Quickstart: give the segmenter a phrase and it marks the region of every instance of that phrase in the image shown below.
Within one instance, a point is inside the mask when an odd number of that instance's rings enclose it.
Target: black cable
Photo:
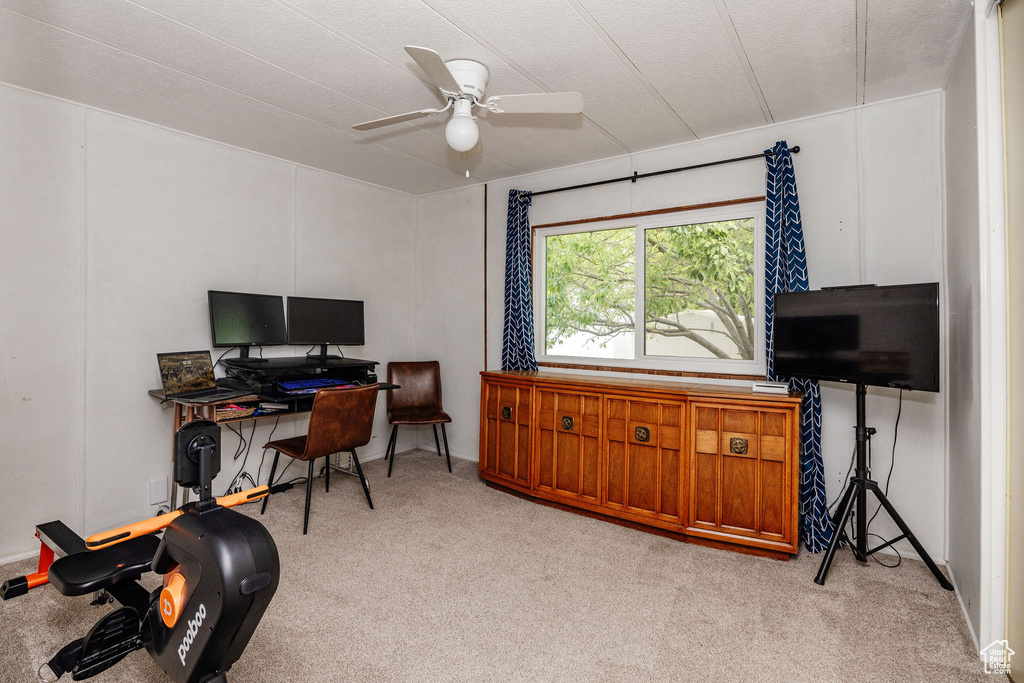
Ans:
[[[894,437],[891,462],[886,481],[885,490],[883,495],[887,497],[895,460],[895,452],[898,435],[898,427],[901,416],[903,389],[900,389],[898,409],[896,420],[894,427]],[[877,559],[873,553],[868,555],[873,559],[881,566],[889,568],[899,567],[903,558],[894,545],[889,545],[897,556],[897,562],[892,565],[886,564]],[[869,519],[866,525],[866,530],[869,529],[871,523],[875,518],[882,507],[880,501],[873,515]],[[856,524],[852,524],[851,529],[851,537],[856,541]],[[886,543],[886,540],[877,534],[865,533],[869,537],[873,536]],[[868,454],[870,463],[871,449],[871,443],[869,439],[868,444]],[[855,513],[851,518],[851,523],[855,518]]]
[[[891,461],[883,494],[887,499],[888,495],[890,482],[894,467],[896,446],[898,437],[898,428],[901,416],[902,406],[903,389],[900,389],[898,407],[898,411],[894,427],[894,437]],[[880,502],[874,513],[868,521],[866,529],[868,528],[879,512],[881,508]]]
[[[893,568],[898,567],[901,563],[902,557],[893,544],[889,546],[897,556],[897,563],[890,565],[886,564],[877,559],[876,554],[871,554],[870,556],[875,562],[884,567],[889,568]],[[869,537],[873,536],[884,542],[887,540],[876,534],[868,533]]]
[[[252,420],[253,425],[249,440],[245,450],[245,454],[243,458],[243,462],[238,471],[232,479],[225,493],[226,496],[232,489],[244,470],[250,452],[252,440],[254,437],[256,426],[256,420]]]
[[[265,447],[261,456],[261,460],[257,472],[256,480],[259,481],[261,477],[262,468],[266,455],[268,449]],[[275,419],[275,423],[270,434],[267,439],[267,443],[271,443],[273,435],[279,425],[280,415]],[[268,486],[271,484],[268,480]]]
[[[276,481],[273,485],[275,486],[279,484],[288,468],[296,461],[289,457],[289,462],[281,472]]]
[[[227,349],[218,357],[216,362],[214,363],[214,367],[220,364],[225,355],[231,351],[240,347],[236,346],[232,346]]]
[[[247,443],[240,428],[237,431],[231,424],[227,424],[228,429],[239,438],[239,443],[236,449],[236,451],[232,458],[233,461],[236,461],[244,449]]]

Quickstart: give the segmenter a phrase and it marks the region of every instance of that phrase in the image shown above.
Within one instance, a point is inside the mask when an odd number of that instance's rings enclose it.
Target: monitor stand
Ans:
[[[320,361],[333,360],[340,360],[342,357],[335,355],[329,355],[327,352],[328,348],[328,344],[321,344],[319,352],[307,353],[306,357],[312,360]]]
[[[863,564],[867,562],[869,556],[906,538],[942,587],[951,591],[955,588],[942,573],[875,481],[871,479],[867,460],[868,444],[872,435],[877,432],[874,428],[866,426],[866,385],[858,382],[856,390],[856,469],[849,482],[833,519],[835,528],[814,581],[820,585],[824,584],[836,551],[844,541],[849,544],[857,561]],[[869,550],[867,546],[868,528],[867,507],[867,495],[870,490],[903,534]],[[855,528],[856,537],[851,544],[845,530],[856,508]]]
[[[266,362],[269,360],[261,357],[250,357],[250,345],[243,345],[239,347],[240,353],[238,358],[247,360],[249,363],[256,362]]]

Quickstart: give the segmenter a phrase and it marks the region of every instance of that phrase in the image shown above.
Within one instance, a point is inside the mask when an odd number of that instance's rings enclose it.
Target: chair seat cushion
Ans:
[[[430,424],[449,423],[453,421],[450,416],[442,410],[435,408],[422,408],[411,407],[407,408],[394,408],[388,409],[387,414],[389,423],[393,425],[398,424]]]
[[[264,448],[276,450],[293,458],[301,459],[305,453],[306,447],[307,436],[303,435],[270,442],[265,444]]]
[[[151,571],[151,564],[160,542],[156,536],[144,535],[102,549],[75,553],[56,560],[49,567],[47,580],[62,594],[68,596],[78,596],[104,589],[124,580],[135,580],[143,573]]]

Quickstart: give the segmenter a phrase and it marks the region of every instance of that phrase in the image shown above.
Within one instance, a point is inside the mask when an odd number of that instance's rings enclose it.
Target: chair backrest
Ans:
[[[334,453],[353,450],[367,444],[371,439],[378,384],[357,387],[345,387],[322,389],[316,393],[310,415],[304,460],[309,460]]]
[[[442,409],[442,398],[439,361],[407,362],[388,362],[387,367],[387,378],[388,382],[400,385],[400,389],[387,391],[387,408],[431,408]]]

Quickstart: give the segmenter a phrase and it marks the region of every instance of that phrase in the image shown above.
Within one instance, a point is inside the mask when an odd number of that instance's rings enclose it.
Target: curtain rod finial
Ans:
[[[790,150],[791,153],[799,153],[800,151],[800,146],[799,145],[792,147]]]

